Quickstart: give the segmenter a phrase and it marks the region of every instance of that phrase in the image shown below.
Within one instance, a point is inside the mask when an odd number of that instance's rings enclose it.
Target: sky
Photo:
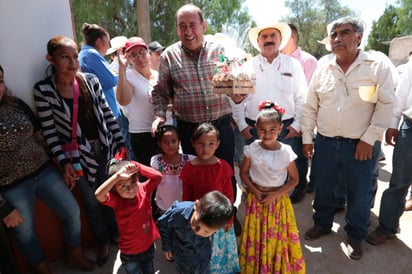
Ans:
[[[356,12],[361,19],[365,22],[366,26],[361,47],[366,46],[367,37],[371,28],[373,20],[377,21],[384,11],[386,6],[391,4],[396,6],[396,0],[375,0],[371,1],[361,0],[341,0],[340,2],[342,6],[347,6]],[[289,10],[284,5],[284,0],[246,0],[246,6],[249,10],[249,13],[256,22],[258,26],[270,25],[272,23],[278,22],[282,16],[288,14]],[[322,36],[318,39],[321,40]],[[326,29],[325,31],[325,37],[326,35]]]

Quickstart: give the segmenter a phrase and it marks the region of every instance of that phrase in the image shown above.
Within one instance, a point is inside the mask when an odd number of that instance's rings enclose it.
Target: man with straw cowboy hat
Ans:
[[[245,95],[235,95],[231,97],[236,104],[232,104],[233,114],[234,119],[238,126],[241,134],[248,145],[257,139],[257,133],[254,127],[256,117],[258,113],[258,106],[260,102],[267,100],[274,102],[287,110],[283,117],[283,128],[279,137],[279,141],[290,145],[294,151],[298,156],[296,163],[300,177],[299,182],[291,196],[292,203],[297,203],[302,200],[306,192],[307,181],[306,177],[308,166],[307,160],[302,156],[302,140],[299,133],[303,106],[305,99],[307,86],[306,79],[301,64],[296,60],[280,52],[286,45],[291,35],[291,30],[287,23],[280,22],[275,24],[262,27],[251,28],[248,34],[251,43],[260,53],[244,64],[244,69],[249,72],[251,71],[256,74],[256,93]]]

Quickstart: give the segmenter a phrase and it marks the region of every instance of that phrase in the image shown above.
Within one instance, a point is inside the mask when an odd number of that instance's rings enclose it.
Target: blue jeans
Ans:
[[[21,225],[12,228],[18,247],[30,264],[34,266],[44,261],[45,259],[35,233],[35,226],[34,205],[36,196],[52,209],[63,223],[63,229],[65,241],[68,248],[75,248],[80,246],[80,231],[81,227],[80,216],[80,211],[77,202],[58,171],[51,163],[36,175],[27,179],[10,189],[2,193],[4,199],[19,211],[24,221]]]
[[[238,164],[239,168],[244,158],[244,154],[243,150],[245,145],[245,141],[241,134],[237,125],[236,124],[233,130],[234,134],[234,162]]]
[[[154,268],[154,254],[155,252],[154,243],[149,249],[141,253],[137,254],[130,255],[121,253],[120,257],[122,262],[122,264],[127,274],[153,274],[155,273]]]
[[[284,138],[288,133],[288,127],[293,123],[294,119],[293,118],[282,121],[283,127],[278,137],[278,141],[291,146],[292,149],[298,157],[295,161],[299,176],[299,184],[295,187],[295,191],[302,192],[306,192],[307,181],[308,165],[308,160],[304,157],[302,149],[302,137],[295,137],[286,139]],[[246,122],[253,127],[250,133],[254,136],[250,139],[246,140],[246,144],[250,144],[258,138],[257,132],[255,126],[255,121],[246,118]]]
[[[412,184],[412,170],[411,166],[412,160],[412,122],[404,121],[401,126],[393,153],[392,164],[393,169],[390,181],[389,188],[384,191],[381,200],[379,216],[379,225],[377,229],[386,234],[389,235],[397,233],[399,229],[399,220],[404,211],[405,203],[405,198],[407,194],[409,186]]]
[[[373,147],[372,152],[372,156],[371,163],[372,161],[371,185],[370,208],[374,207],[375,198],[377,191],[378,185],[377,181],[379,176],[379,158],[381,150],[381,141],[376,141]],[[340,174],[339,180],[335,192],[335,198],[336,196],[335,205],[336,208],[344,208],[346,203],[346,179],[350,181],[350,178],[345,178],[344,174]]]
[[[91,154],[93,155],[99,166],[96,175],[96,182],[91,186],[86,179],[87,177],[87,169],[84,169],[85,175],[78,180],[76,184],[85,206],[85,211],[89,225],[90,225],[95,237],[96,243],[100,246],[108,244],[110,241],[110,235],[117,235],[117,229],[113,209],[102,205],[98,202],[94,194],[95,191],[107,177],[105,173],[105,167],[108,160],[107,157],[107,149],[100,141],[91,142],[92,147]]]
[[[177,268],[178,273],[183,274],[209,274],[210,272],[210,264],[200,264],[194,261],[190,260],[188,258],[186,263],[184,264],[179,264],[175,262],[176,270]]]
[[[344,174],[345,178],[350,178],[346,180],[347,188],[347,210],[345,220],[346,221],[345,230],[348,236],[349,240],[360,243],[366,237],[370,214],[371,176],[372,168],[371,160],[359,161],[354,158],[355,149],[359,140],[355,139],[325,137],[318,133],[315,142],[314,153],[312,163],[312,170],[313,174],[316,178],[315,189],[314,208],[315,212],[313,216],[315,226],[321,230],[326,231],[331,229],[334,217],[335,199],[335,190],[338,183],[340,173]]]
[[[119,126],[119,128],[123,136],[125,144],[128,151],[128,159],[130,160],[134,160],[134,153],[131,144],[130,140],[129,127],[129,122],[127,118],[123,113],[122,110],[117,118],[117,122]]]

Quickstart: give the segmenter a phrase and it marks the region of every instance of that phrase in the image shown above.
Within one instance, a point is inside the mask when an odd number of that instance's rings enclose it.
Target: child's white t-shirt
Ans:
[[[288,173],[287,172],[287,168],[291,162],[295,160],[297,156],[289,145],[281,143],[281,148],[277,150],[267,150],[262,148],[260,144],[260,140],[257,140],[252,143],[244,147],[244,156],[251,158],[251,164],[249,174],[253,182],[261,186],[268,187],[278,187],[283,185],[286,181]]]

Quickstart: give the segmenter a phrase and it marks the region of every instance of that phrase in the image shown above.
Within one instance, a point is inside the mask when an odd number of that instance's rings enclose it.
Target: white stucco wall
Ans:
[[[403,64],[407,62],[409,58],[409,52],[412,51],[412,35],[408,35],[410,36],[407,36],[395,38],[391,41],[390,46],[389,53],[389,57],[395,65],[396,66]]]
[[[5,80],[8,87],[12,94],[22,99],[33,107],[33,102],[32,89],[35,83],[45,77],[45,71],[48,64],[45,58],[46,52],[46,44],[51,37],[58,35],[64,35],[73,38],[73,32],[70,5],[70,0],[0,0],[0,63],[5,71]]]

